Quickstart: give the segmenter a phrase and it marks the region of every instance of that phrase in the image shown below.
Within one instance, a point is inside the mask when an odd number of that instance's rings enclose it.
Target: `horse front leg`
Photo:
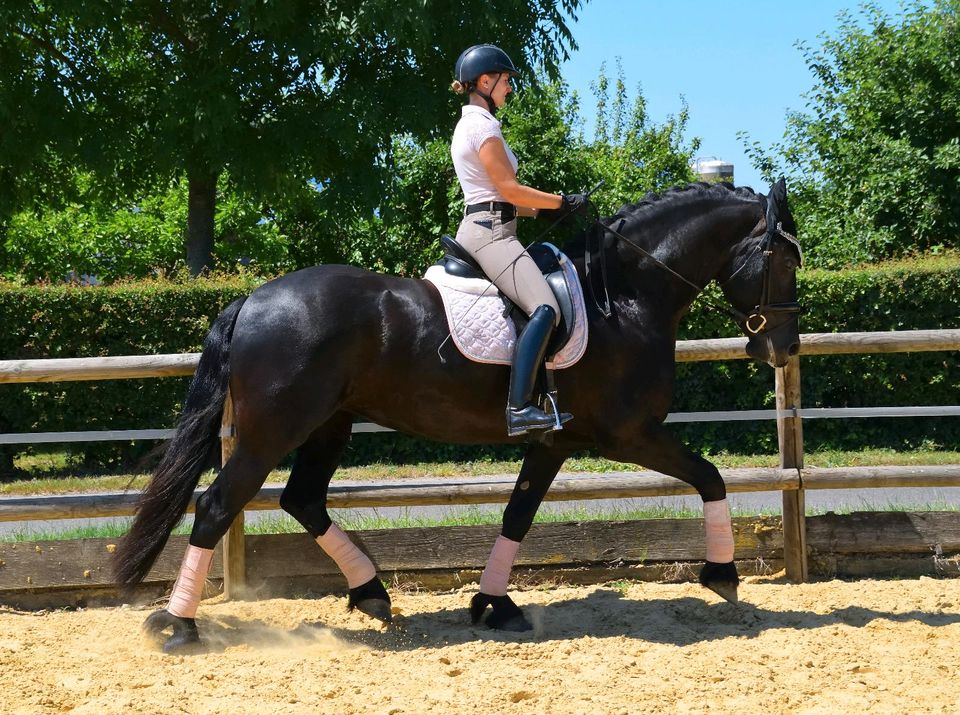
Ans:
[[[472,598],[470,608],[471,619],[474,624],[478,623],[489,605],[493,610],[484,621],[491,628],[515,632],[530,631],[532,627],[521,610],[507,594],[511,570],[522,541],[530,527],[547,491],[567,456],[553,451],[541,444],[534,444],[528,449],[515,486],[504,512],[502,530],[494,545],[486,566],[481,576],[479,592]]]
[[[725,486],[720,473],[714,465],[688,448],[662,424],[652,422],[644,426],[640,435],[631,440],[630,446],[619,445],[615,448],[601,449],[602,456],[621,461],[632,462],[682,480],[696,489],[703,502],[706,544],[706,561],[699,575],[700,583],[731,603],[737,603],[739,578],[734,562],[734,542]]]

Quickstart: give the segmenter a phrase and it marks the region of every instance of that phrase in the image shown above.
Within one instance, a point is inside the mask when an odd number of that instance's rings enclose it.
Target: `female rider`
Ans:
[[[537,216],[540,209],[562,210],[563,214],[586,212],[587,200],[583,194],[556,195],[517,183],[517,159],[503,138],[495,113],[512,90],[511,77],[519,73],[505,51],[493,45],[485,44],[469,47],[456,61],[453,91],[469,96],[452,138],[451,154],[458,179],[464,193],[466,208],[456,239],[476,260],[490,279],[509,299],[529,316],[529,322],[517,339],[513,358],[506,413],[508,435],[515,436],[534,430],[554,430],[557,421],[531,401],[534,384],[548,344],[560,317],[559,308],[552,291],[535,263],[516,238],[516,216]],[[570,414],[560,413],[560,423],[573,418]]]

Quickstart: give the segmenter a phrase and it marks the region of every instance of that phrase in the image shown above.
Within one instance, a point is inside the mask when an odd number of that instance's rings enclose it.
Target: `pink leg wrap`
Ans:
[[[347,579],[349,589],[363,585],[376,576],[376,570],[370,559],[350,541],[349,537],[335,524],[331,524],[325,534],[315,539],[318,544],[336,563]]]
[[[704,503],[704,514],[706,533],[706,560],[715,563],[728,563],[734,560],[734,543],[729,509],[727,499]]]
[[[480,591],[485,594],[493,596],[506,596],[512,566],[521,544],[506,538],[501,535],[496,540],[484,571],[481,576],[480,583]]]
[[[213,557],[213,550],[188,545],[177,581],[176,581],[167,606],[167,611],[173,615],[185,618],[194,618],[200,601],[206,579]]]

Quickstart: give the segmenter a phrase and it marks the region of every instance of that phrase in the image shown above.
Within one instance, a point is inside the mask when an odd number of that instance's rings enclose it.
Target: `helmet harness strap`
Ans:
[[[481,90],[478,82],[474,91],[482,98],[485,100],[492,115],[496,114],[497,109],[491,95],[481,91]],[[495,89],[503,73],[499,71],[493,84],[493,88]]]

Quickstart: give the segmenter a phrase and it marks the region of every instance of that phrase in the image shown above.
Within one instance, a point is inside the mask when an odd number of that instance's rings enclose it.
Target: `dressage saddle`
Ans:
[[[532,243],[526,250],[539,268],[555,296],[561,312],[561,320],[547,348],[547,355],[553,355],[561,349],[573,332],[576,319],[575,304],[561,266],[560,261],[563,256],[562,252],[551,243]],[[446,253],[440,262],[443,266],[446,273],[464,278],[489,280],[480,266],[465,248],[449,235],[441,235],[441,243]],[[517,325],[518,335],[527,320],[527,315],[503,294],[499,293],[505,305],[504,315],[511,317]]]

